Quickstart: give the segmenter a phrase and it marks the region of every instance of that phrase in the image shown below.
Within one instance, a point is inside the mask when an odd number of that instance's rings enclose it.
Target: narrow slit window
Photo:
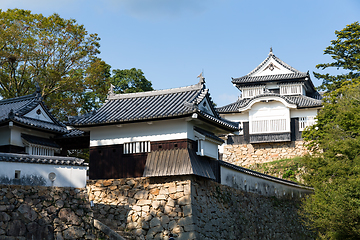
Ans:
[[[21,170],[20,172],[20,170],[15,170],[15,179],[20,179]]]
[[[150,152],[150,142],[148,141],[143,141],[139,142],[134,142],[124,143],[123,150],[123,154],[128,154],[141,153]]]

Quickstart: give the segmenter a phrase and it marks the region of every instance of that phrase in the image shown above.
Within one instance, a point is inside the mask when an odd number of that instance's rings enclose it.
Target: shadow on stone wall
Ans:
[[[267,197],[239,190],[233,188],[200,178],[196,178],[192,183],[193,195],[193,214],[194,220],[198,228],[199,239],[283,239],[306,240],[315,238],[313,234],[304,224],[298,213],[299,207],[301,203],[299,200],[273,197]]]
[[[88,200],[86,189],[65,188],[51,187],[39,187],[12,185],[2,185],[0,188],[0,239],[73,239],[95,239],[99,237],[103,239],[108,239],[105,235],[94,228],[93,219],[93,213]]]

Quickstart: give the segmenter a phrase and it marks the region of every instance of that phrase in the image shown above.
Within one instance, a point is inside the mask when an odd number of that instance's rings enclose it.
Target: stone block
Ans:
[[[187,205],[191,203],[191,197],[190,195],[186,195],[181,197],[177,200],[177,203],[180,205]]]
[[[161,225],[161,222],[159,217],[154,217],[150,222],[150,228],[154,228],[155,227]]]
[[[131,208],[135,211],[141,211],[141,206],[136,205]]]
[[[6,230],[8,236],[22,236],[24,235],[26,231],[26,227],[24,223],[20,220],[13,220],[15,221],[10,221]]]
[[[85,234],[86,233],[84,229],[80,227],[75,226],[71,226],[63,232],[64,239],[74,239],[83,238],[83,237]]]
[[[186,205],[182,207],[184,216],[192,215],[192,206],[190,205]]]
[[[158,209],[160,205],[160,201],[153,201],[152,203],[152,207],[154,210]]]
[[[137,205],[140,206],[149,205],[153,202],[150,200],[138,200]]]
[[[158,225],[158,226],[150,228],[147,233],[147,236],[154,237],[154,235],[163,231],[163,227],[160,225]],[[145,238],[148,239],[148,238],[149,237]]]
[[[159,194],[160,190],[158,188],[154,188],[150,190],[150,194],[157,196]]]
[[[141,199],[146,200],[148,198],[148,194],[149,192],[145,190],[140,190],[142,191],[138,191],[134,196],[135,199]]]
[[[183,192],[184,190],[184,185],[177,185],[176,191],[179,192]]]
[[[164,195],[159,195],[155,197],[157,198],[155,199],[160,200],[166,200],[166,196]]]
[[[24,217],[31,221],[33,221],[37,218],[37,214],[30,206],[26,204],[22,204],[18,209],[19,212],[23,214]]]
[[[165,215],[161,217],[160,222],[161,220],[161,224],[164,228],[164,225],[168,224],[170,221],[170,220],[169,216]]]
[[[161,195],[165,195],[169,194],[169,189],[167,188],[161,188],[159,194]]]
[[[176,193],[177,192],[177,188],[175,186],[173,187],[169,187],[168,193],[171,194]]]
[[[195,231],[196,227],[196,225],[194,224],[190,225],[185,225],[184,228],[185,232],[190,232]]]
[[[6,222],[10,221],[11,217],[6,213],[4,212],[0,212],[0,222]]]
[[[167,214],[171,213],[173,211],[173,207],[166,205],[164,208],[164,213]]]
[[[150,211],[150,206],[142,206],[141,211],[146,213]]]
[[[193,224],[193,220],[191,216],[188,216],[180,219],[179,220],[177,224],[180,226],[190,225]]]

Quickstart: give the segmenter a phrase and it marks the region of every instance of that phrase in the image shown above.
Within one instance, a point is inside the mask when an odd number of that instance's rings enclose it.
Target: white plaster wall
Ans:
[[[218,159],[218,144],[216,144],[212,142],[202,140],[201,143],[201,156],[207,156],[216,159]]]
[[[281,119],[286,119],[286,131],[290,131],[290,110],[280,102],[276,101],[272,101],[274,102],[261,102],[255,103],[252,107],[249,112],[249,127],[250,135],[252,132],[252,121],[259,120]]]
[[[249,114],[247,110],[246,112],[238,113],[222,114],[220,116],[228,120],[236,122],[245,121],[249,121]]]
[[[90,129],[90,146],[102,146],[109,145],[122,144],[126,142],[143,141],[164,141],[169,140],[184,139],[188,138],[194,140],[195,140],[193,130],[193,123],[187,121],[183,119],[178,119],[174,120],[170,120],[156,121],[137,123],[133,123],[118,125],[95,127]]]
[[[53,122],[49,116],[47,115],[45,111],[40,104],[38,106],[33,109],[33,110],[23,116],[35,119],[44,121],[53,123]],[[39,114],[35,113],[40,109],[41,113]]]
[[[20,177],[27,175],[34,175],[43,177],[46,181],[46,186],[52,186],[52,182],[48,178],[49,173],[54,172],[56,176],[53,186],[60,187],[67,187],[84,188],[86,185],[86,171],[88,167],[84,166],[65,166],[45,164],[33,164],[29,163],[9,162],[1,162],[0,176],[6,176],[10,179],[14,179],[15,175],[15,170],[21,170]]]
[[[319,110],[315,109],[292,109],[290,112],[290,114],[291,118],[304,117],[313,116],[313,117],[317,116],[317,111]]]
[[[268,89],[279,89],[279,85],[276,83],[267,83],[266,86]]]
[[[16,126],[13,126],[11,129],[10,144],[13,145],[24,147],[22,137],[21,139],[21,134],[23,133],[35,136],[41,137],[48,138],[51,136],[53,136],[53,134],[50,134],[34,130],[20,127]]]
[[[222,114],[220,115],[221,117],[234,122],[248,122],[249,120],[249,112],[247,111],[240,113]],[[235,135],[243,135],[243,130],[239,131],[234,132]]]
[[[287,197],[303,197],[304,195],[313,192],[309,188],[305,188],[299,187],[295,185],[287,184],[268,179],[247,174],[225,166],[221,166],[220,170],[221,180],[221,184],[223,184],[234,188],[256,193],[266,196]]]
[[[3,126],[5,127],[0,127],[0,145],[8,145],[10,141],[10,131],[8,127],[9,126]]]

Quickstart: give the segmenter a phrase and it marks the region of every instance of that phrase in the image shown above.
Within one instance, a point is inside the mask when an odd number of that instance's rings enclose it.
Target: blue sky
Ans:
[[[16,0],[0,0],[0,7],[3,11],[9,8],[18,8],[30,10],[34,13],[41,13],[47,16],[57,12],[62,17],[76,19],[79,24],[83,24],[89,33],[96,33],[101,37],[100,57],[115,69],[139,68],[143,70],[147,79],[151,81],[155,89],[164,89],[191,85],[198,82],[197,77],[203,70],[207,86],[215,103],[220,107],[236,100],[240,92],[231,83],[231,77],[240,77],[250,72],[267,57],[271,46],[275,55],[293,67],[301,71],[317,71],[314,65],[331,61],[331,57],[323,55],[323,51],[335,37],[334,30],[342,30],[346,25],[360,20],[360,0],[276,0],[272,1],[264,0],[138,0]],[[313,83],[317,86],[322,82],[312,77]]]

